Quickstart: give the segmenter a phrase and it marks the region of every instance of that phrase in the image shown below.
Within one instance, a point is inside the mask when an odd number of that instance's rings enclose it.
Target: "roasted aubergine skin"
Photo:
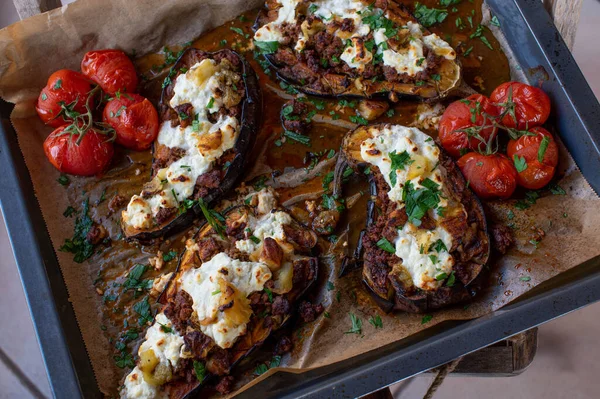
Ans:
[[[462,175],[454,162],[442,149],[439,153],[439,164],[436,168],[440,168],[444,186],[449,190],[449,197],[464,207],[466,216],[443,218],[443,227],[452,237],[454,243],[449,252],[454,260],[452,280],[444,276],[444,283],[435,289],[420,289],[415,286],[410,276],[403,269],[394,266],[403,262],[395,254],[382,248],[381,241],[383,237],[393,244],[399,230],[408,222],[405,208],[399,209],[398,203],[391,201],[388,194],[391,188],[377,167],[364,161],[361,156],[360,145],[371,136],[369,129],[382,129],[387,126],[382,124],[359,128],[348,133],[343,142],[341,163],[345,163],[353,168],[365,170],[368,166],[372,199],[368,209],[367,225],[363,235],[359,254],[363,267],[363,279],[378,304],[386,311],[397,310],[415,313],[420,313],[467,301],[475,294],[481,279],[481,275],[490,253],[490,243],[485,215],[480,201],[468,187]],[[421,221],[423,230],[436,228],[431,217],[426,215]]]
[[[261,36],[269,44],[278,38],[267,25],[281,22],[280,13],[289,13],[288,8],[295,6],[295,19],[283,22],[281,30],[284,37],[279,39],[277,47],[267,50],[265,57],[275,68],[279,77],[304,93],[313,95],[362,97],[387,96],[394,102],[401,96],[417,97],[427,99],[445,97],[461,84],[461,67],[452,48],[440,38],[423,28],[404,6],[394,1],[378,1],[358,0],[349,6],[365,7],[353,15],[325,16],[329,11],[320,14],[319,7],[324,6],[319,2],[288,0],[267,0],[265,7],[258,16],[254,28],[256,32],[254,39],[260,46]],[[416,50],[410,44],[416,34],[423,36],[436,37],[435,42],[446,46],[439,53],[420,44]],[[404,57],[413,58],[410,70],[402,64],[408,61],[393,61],[392,58]],[[385,30],[385,42],[381,45],[382,25]],[[396,51],[389,56],[383,54],[385,50]],[[362,57],[361,66],[352,65]],[[362,32],[365,28],[370,32],[365,36]],[[415,59],[417,51],[421,58]]]
[[[234,207],[224,215],[225,221],[219,231],[207,223],[196,236],[188,240],[177,271],[170,283],[163,299],[164,307],[160,313],[168,319],[170,328],[183,339],[182,354],[176,365],[171,366],[166,378],[161,377],[160,363],[144,368],[145,355],[141,352],[136,369],[126,378],[125,387],[121,392],[121,398],[129,398],[136,386],[128,380],[133,374],[151,384],[156,397],[182,398],[195,396],[206,381],[227,376],[235,365],[257,348],[275,331],[282,327],[290,318],[299,300],[315,281],[318,273],[318,259],[311,254],[317,242],[316,234],[302,226],[268,198],[265,190],[247,197],[244,205]],[[200,284],[205,280],[199,278],[187,279],[221,258],[245,262],[254,262],[263,266],[252,269],[252,274],[245,277],[236,273],[231,267],[221,269],[209,279],[218,279],[218,288],[208,294],[200,290],[205,286],[190,289],[189,281]],[[216,335],[217,327],[207,330],[201,329],[222,320],[234,323],[245,322],[245,328],[235,339],[222,347],[223,343]],[[211,318],[200,319],[198,297],[219,300],[218,313]],[[240,297],[241,285],[255,280],[264,283],[264,289],[252,292],[246,297]],[[221,277],[234,273],[227,283],[220,281]],[[268,223],[279,226],[272,230],[268,230]],[[252,241],[250,250],[246,249],[248,239]],[[199,380],[198,369],[202,370],[203,379]],[[260,231],[271,231],[263,236]]]
[[[259,126],[262,101],[257,76],[245,59],[238,54],[228,49],[212,53],[190,48],[183,53],[173,67],[162,93],[159,108],[162,124],[169,124],[173,128],[191,128],[196,130],[202,128],[202,124],[197,121],[197,112],[191,104],[182,104],[174,108],[169,104],[175,93],[175,88],[178,78],[190,70],[193,66],[206,60],[212,60],[218,65],[228,63],[234,75],[240,77],[237,83],[229,81],[224,84],[227,90],[218,92],[222,97],[223,104],[217,113],[207,115],[211,123],[218,123],[217,119],[223,116],[236,119],[238,124],[238,134],[234,144],[212,163],[211,167],[196,179],[192,195],[187,198],[177,198],[176,203],[169,206],[161,207],[159,213],[154,215],[149,226],[138,227],[128,223],[122,217],[122,228],[127,238],[148,241],[159,237],[173,234],[190,226],[196,218],[202,217],[201,207],[196,203],[190,202],[201,199],[208,205],[217,201],[230,191],[242,179]],[[165,146],[157,140],[154,144],[152,171],[152,181],[146,184],[140,196],[143,199],[149,198],[164,189],[156,174],[182,158],[186,152],[183,148]],[[222,138],[211,132],[198,146],[209,149]],[[210,78],[199,73],[194,79]]]

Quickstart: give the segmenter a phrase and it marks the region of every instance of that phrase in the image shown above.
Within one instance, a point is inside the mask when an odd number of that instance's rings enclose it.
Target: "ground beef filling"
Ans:
[[[389,275],[393,265],[400,261],[395,254],[390,253],[379,247],[377,243],[381,238],[385,238],[393,244],[397,238],[397,229],[403,227],[407,220],[407,216],[404,208],[398,210],[398,205],[390,200],[387,194],[390,188],[380,173],[373,173],[373,178],[377,187],[376,207],[379,211],[374,221],[367,229],[362,242],[364,249],[364,266],[372,284],[371,288],[382,297],[389,297],[393,287],[399,288],[397,283],[392,281]],[[487,242],[484,236],[485,232],[481,231],[481,221],[477,219],[476,212],[468,212],[473,206],[472,194],[466,189],[464,181],[457,173],[453,173],[456,169],[451,160],[443,154],[440,157],[440,164],[448,170],[446,183],[453,188],[453,194],[458,202],[462,203],[467,211],[468,216],[461,215],[443,220],[442,225],[453,237],[453,247],[449,249],[456,262],[454,269],[457,279],[465,284],[469,283],[473,278],[473,273],[480,272],[473,270],[472,262],[487,252]],[[436,225],[432,219],[427,216],[422,219],[421,227],[430,230],[434,229]],[[405,295],[416,295],[419,290],[415,287],[402,287],[404,291],[399,294]],[[497,247],[503,247],[509,243],[505,235],[499,232],[496,240],[500,242]]]
[[[281,74],[316,90],[326,90],[320,78],[326,74],[343,75],[353,80],[358,78],[388,81],[394,83],[414,83],[427,80],[433,75],[444,59],[425,47],[423,48],[426,61],[426,69],[412,76],[406,73],[399,73],[395,68],[384,65],[382,59],[365,65],[362,71],[351,67],[340,58],[346,47],[345,43],[337,36],[326,31],[321,31],[309,37],[302,51],[298,52],[294,48],[301,32],[300,26],[306,19],[311,25],[313,21],[321,21],[316,17],[312,15],[308,17],[300,16],[297,23],[292,25],[287,23],[282,25],[283,38],[278,49],[272,56],[273,61],[281,67]],[[354,21],[348,18],[334,23],[336,30],[350,32],[354,31]],[[388,43],[393,50],[395,46],[399,51],[402,44],[390,39]],[[373,31],[366,36],[362,38],[364,43],[373,42]],[[345,85],[343,79],[340,84]],[[346,87],[351,83],[346,82]]]

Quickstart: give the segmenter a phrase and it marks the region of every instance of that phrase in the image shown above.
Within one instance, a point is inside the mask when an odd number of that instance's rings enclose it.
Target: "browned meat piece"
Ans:
[[[508,249],[514,244],[514,238],[511,229],[503,224],[496,223],[491,225],[491,235],[493,248],[497,250],[500,254],[505,254]]]
[[[212,355],[206,364],[206,369],[212,374],[221,376],[229,373],[230,365],[229,352],[215,345],[214,351]]]
[[[163,208],[161,207],[157,213],[155,219],[158,224],[162,224],[166,222],[172,218],[177,212],[177,208]]]
[[[308,112],[308,108],[307,105],[294,99],[284,104],[281,113],[281,118],[284,129],[300,134],[305,134],[310,127],[310,123],[306,120]]]
[[[296,56],[290,48],[279,48],[277,52],[273,56],[275,63],[291,66],[295,65],[298,61]]]
[[[177,292],[174,298],[170,299],[165,308],[164,313],[173,324],[177,330],[181,333],[185,332],[190,318],[193,312],[192,305],[193,301],[189,294],[182,290]]]
[[[299,306],[298,312],[303,321],[307,323],[315,320],[319,314],[323,312],[324,308],[321,304],[314,305],[307,301],[303,301]]]
[[[261,254],[258,260],[264,263],[273,271],[278,270],[281,266],[283,259],[283,251],[277,242],[277,241],[270,237],[268,237],[263,240],[263,244]]]
[[[222,174],[221,170],[213,169],[212,171],[204,173],[198,177],[196,181],[196,185],[199,186],[209,188],[218,188],[221,181],[221,174]]]
[[[291,351],[293,347],[293,344],[291,340],[288,336],[282,336],[278,342],[275,348],[275,354],[278,355],[282,355]]]
[[[315,233],[311,230],[304,229],[298,226],[294,227],[290,225],[282,225],[283,229],[287,239],[298,246],[302,250],[307,251],[314,247],[317,243],[317,237]]]
[[[293,261],[293,278],[292,280],[294,285],[298,284],[305,283],[314,279],[317,268],[316,262],[315,258],[302,258]]]
[[[335,228],[340,217],[339,211],[335,210],[326,210],[321,212],[314,218],[312,223],[312,227],[314,231],[321,235],[328,235],[332,234]]]
[[[179,123],[182,128],[187,127],[191,125],[194,119],[194,109],[191,103],[186,103],[177,106],[174,108],[177,113],[180,123]]]
[[[184,340],[187,350],[192,354],[195,359],[206,359],[209,353],[215,345],[214,341],[208,336],[199,331],[192,331],[183,336]]]
[[[103,225],[94,222],[92,226],[88,232],[86,236],[86,240],[92,244],[95,245],[99,243],[104,239],[106,238],[108,234],[106,229],[105,229]]]
[[[199,251],[199,255],[202,262],[206,262],[210,260],[215,255],[221,252],[221,247],[215,238],[210,237],[201,240],[198,244],[200,249]]]
[[[221,395],[225,395],[231,393],[233,389],[234,379],[232,376],[226,376],[221,378],[215,388]]]
[[[290,313],[290,305],[289,301],[282,296],[277,296],[274,300],[272,306],[272,314],[275,315],[286,315]]]
[[[109,201],[108,207],[110,212],[114,213],[118,210],[123,207],[127,204],[127,199],[117,194]]]
[[[160,169],[164,168],[183,157],[186,153],[185,149],[177,148],[170,148],[166,146],[158,145],[160,146],[156,146],[157,150],[154,155],[155,161],[153,164],[153,172],[156,173]]]
[[[349,32],[353,32],[354,30],[354,20],[350,18],[344,18],[340,27],[341,32],[342,31]]]

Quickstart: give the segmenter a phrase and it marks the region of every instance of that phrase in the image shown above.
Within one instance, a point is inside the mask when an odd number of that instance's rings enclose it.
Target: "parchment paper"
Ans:
[[[327,308],[331,318],[320,317],[316,322],[303,327],[296,335],[296,350],[290,358],[285,358],[282,364],[294,368],[311,368],[339,361],[400,339],[445,320],[474,318],[500,308],[538,284],[595,256],[600,254],[600,202],[563,147],[560,172],[565,176],[559,184],[567,191],[567,196],[548,195],[537,200],[537,204],[526,210],[516,210],[513,202],[493,202],[486,205],[489,217],[514,225],[518,244],[508,254],[490,263],[490,284],[466,310],[462,306],[433,313],[431,321],[422,325],[423,316],[400,313],[385,315],[375,306],[361,285],[357,273],[337,279],[337,263],[323,258],[319,299]],[[57,188],[55,181],[59,174],[49,163],[43,153],[42,142],[51,130],[38,120],[33,104],[52,71],[64,68],[78,69],[83,54],[92,49],[117,48],[142,54],[158,50],[165,45],[189,41],[245,11],[261,4],[261,0],[138,0],[81,0],[62,8],[18,23],[0,31],[0,96],[16,104],[12,120],[54,246],[57,250],[73,231],[72,220],[67,223],[61,213],[70,203],[65,192]],[[101,328],[102,316],[97,310],[102,304],[92,285],[96,273],[85,264],[73,263],[71,254],[56,251],[61,268],[91,361],[101,390],[107,394],[113,394],[125,372],[114,367],[112,346],[106,340]],[[362,334],[345,334],[351,327],[349,312],[356,314],[362,321]],[[383,328],[376,329],[367,320],[378,313],[383,319]],[[149,166],[149,158],[133,161],[145,173]],[[132,247],[131,258],[139,259],[149,256]],[[545,233],[537,248],[529,241],[540,237],[540,228]],[[142,179],[129,189],[129,194],[140,191]],[[324,289],[327,279],[335,285],[333,290]],[[508,220],[511,209],[516,216]]]

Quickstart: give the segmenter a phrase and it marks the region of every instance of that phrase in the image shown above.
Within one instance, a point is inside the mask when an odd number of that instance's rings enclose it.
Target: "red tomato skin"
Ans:
[[[62,110],[60,103],[70,104],[77,100],[73,110],[83,114],[87,111],[85,107],[88,94],[92,89],[92,82],[86,77],[80,73],[72,70],[63,69],[55,72],[50,76],[45,87],[42,90],[36,103],[36,111],[43,122],[48,125],[54,127],[58,127],[70,122],[63,115],[56,117]],[[89,106],[93,108],[94,102],[92,98]]]
[[[81,64],[81,69],[83,73],[99,85],[108,94],[113,95],[118,91],[132,93],[136,91],[138,80],[137,74],[134,65],[127,55],[121,50],[108,49],[104,50],[91,51],[85,54]]]
[[[516,128],[520,130],[524,130],[543,125],[547,120],[550,114],[551,106],[550,98],[543,90],[520,82],[507,82],[497,87],[493,92],[490,99],[500,107],[500,114],[505,110],[499,104],[507,102],[510,90],[512,88],[513,101],[515,104],[515,115],[517,119],[517,124],[511,115],[507,115],[502,119],[502,124],[509,128]]]
[[[545,129],[540,127],[528,130],[538,134],[535,136],[522,136],[516,140],[510,140],[507,149],[507,154],[513,161],[515,155],[520,158],[523,157],[527,164],[527,168],[518,173],[517,181],[519,185],[528,189],[540,189],[547,185],[553,178],[557,167],[559,154],[557,145],[551,133]],[[546,149],[542,164],[538,159],[538,151],[541,143],[544,137],[548,137],[550,141]]]
[[[491,199],[495,198],[508,199],[514,192],[516,188],[517,172],[511,160],[503,154],[484,155],[476,152],[472,152],[461,157],[456,163],[469,183],[469,187],[481,198],[486,199]]]
[[[79,145],[75,144],[80,136],[77,134],[63,134],[63,132],[68,125],[63,125],[52,132],[45,140],[43,146],[45,154],[51,163],[61,172],[74,175],[85,176],[92,176],[102,173],[109,165],[112,159],[114,152],[114,146],[112,142],[107,141],[108,137],[93,130],[90,130],[86,132]]]
[[[103,112],[103,120],[116,130],[117,135],[116,138],[116,143],[133,150],[142,151],[149,148],[158,135],[159,125],[158,113],[149,100],[137,94],[125,94],[108,102]]]
[[[474,137],[469,138],[466,132],[457,132],[456,130],[464,129],[477,126],[482,126],[486,121],[482,113],[484,112],[492,116],[498,116],[498,108],[486,97],[479,94],[475,94],[470,96],[463,100],[454,102],[448,106],[441,119],[439,125],[439,138],[442,145],[449,154],[456,158],[461,157],[461,150],[469,149],[473,150],[484,149],[485,145],[482,141]],[[481,135],[486,141],[498,132],[495,127],[490,127],[481,131]],[[472,108],[474,110],[478,101],[481,106],[481,111],[477,116],[474,123],[472,119]],[[465,100],[470,102],[465,105]]]

